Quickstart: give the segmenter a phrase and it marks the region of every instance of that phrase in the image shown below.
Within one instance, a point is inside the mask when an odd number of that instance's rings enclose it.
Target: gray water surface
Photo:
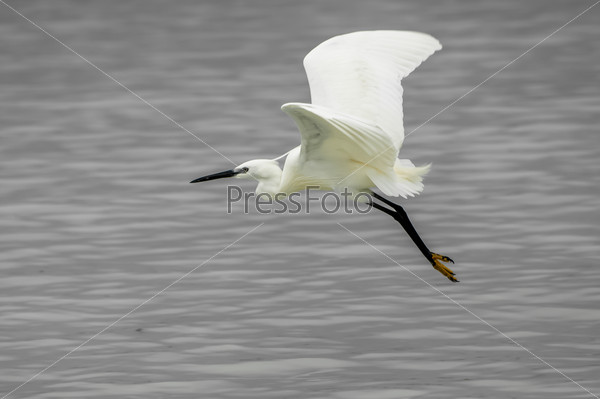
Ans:
[[[434,163],[422,196],[402,202],[431,249],[454,258],[460,283],[454,285],[430,267],[398,225],[384,214],[327,215],[315,208],[309,215],[226,214],[224,182],[189,185],[188,180],[232,167],[228,161],[0,3],[0,236],[0,392],[3,396],[201,264],[199,268],[11,394],[11,398],[546,398],[592,398],[591,394],[532,355],[536,355],[596,395],[600,394],[600,138],[598,128],[600,101],[600,6],[589,11],[408,137],[400,155],[419,164]],[[405,126],[408,133],[589,6],[593,2],[497,1],[133,1],[84,2],[10,1],[16,9],[236,163],[281,154],[300,142],[293,123],[278,109],[284,102],[310,100],[301,60],[310,49],[332,35],[366,29],[403,29],[425,31],[439,38],[445,47],[405,80]],[[338,222],[428,282],[429,286],[339,226]],[[252,233],[215,255],[258,225]]]

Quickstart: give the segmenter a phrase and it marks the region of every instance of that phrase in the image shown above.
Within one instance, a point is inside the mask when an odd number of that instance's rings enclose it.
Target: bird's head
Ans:
[[[190,182],[191,183],[195,183],[202,182],[229,177],[244,178],[253,178],[259,182],[259,187],[262,185],[274,186],[279,184],[282,172],[277,161],[270,159],[255,159],[243,163],[232,169],[217,173],[201,177]]]

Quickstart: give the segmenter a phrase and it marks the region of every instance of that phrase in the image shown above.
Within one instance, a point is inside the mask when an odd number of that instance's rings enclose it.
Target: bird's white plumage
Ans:
[[[398,161],[397,157],[404,138],[401,79],[408,75],[422,62],[442,46],[431,35],[406,31],[368,31],[352,33],[334,37],[320,44],[305,57],[304,63],[310,87],[312,104],[294,103],[283,104],[282,109],[296,122],[302,137],[300,154],[297,161],[303,165],[311,163],[311,176],[315,177],[314,161],[319,161],[326,174],[321,181],[336,179],[340,182],[360,170],[360,174],[347,181],[346,185],[358,189],[376,186],[386,194],[394,196],[415,195],[422,190],[421,177],[429,168],[416,168],[410,163]],[[295,165],[296,173],[302,173],[302,165]],[[342,176],[336,176],[333,171],[346,170]]]
[[[312,104],[326,107],[333,111],[349,115],[380,127],[385,132],[392,136],[395,146],[399,148],[404,138],[402,100],[403,91],[400,80],[408,75],[433,53],[441,48],[439,41],[431,36],[423,33],[407,31],[366,31],[352,33],[334,37],[322,43],[308,53],[304,59],[304,63],[310,87]]]
[[[362,164],[368,163],[375,168],[383,168],[394,164],[397,152],[388,136],[378,126],[356,119],[349,115],[341,114],[324,107],[310,104],[294,103],[288,103],[281,108],[294,119],[301,133],[301,162],[314,161],[337,162],[348,160]],[[374,159],[377,154],[381,155]]]

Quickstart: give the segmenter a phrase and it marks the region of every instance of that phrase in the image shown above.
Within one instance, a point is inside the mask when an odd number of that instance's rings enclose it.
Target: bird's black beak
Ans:
[[[191,183],[195,183],[208,181],[218,179],[232,177],[238,174],[243,172],[243,170],[236,171],[232,169],[233,170],[229,170],[209,175],[198,178],[190,182]]]

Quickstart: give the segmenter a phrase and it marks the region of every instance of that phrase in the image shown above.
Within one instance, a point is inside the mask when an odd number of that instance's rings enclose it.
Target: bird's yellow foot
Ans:
[[[454,263],[454,261],[448,257],[434,253],[431,253],[431,257],[430,261],[433,267],[441,273],[451,281],[456,282],[460,281],[454,277],[455,273],[449,268],[440,262],[449,262]]]

